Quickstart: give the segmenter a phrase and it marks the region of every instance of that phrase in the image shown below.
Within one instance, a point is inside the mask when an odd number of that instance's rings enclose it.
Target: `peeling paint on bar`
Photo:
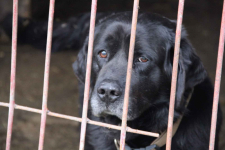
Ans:
[[[52,40],[53,24],[54,14],[54,10],[55,0],[50,0],[49,12],[48,25],[47,43],[46,48],[45,68],[44,77],[43,95],[42,104],[42,108],[41,123],[40,128],[39,145],[38,150],[43,150],[44,140],[45,129],[46,125],[47,113],[47,104],[48,94],[49,82],[49,78],[50,60],[51,54]]]
[[[172,74],[171,89],[170,97],[169,112],[168,118],[167,135],[166,146],[166,150],[171,150],[172,135],[173,125],[174,109],[176,93],[177,76],[178,70],[178,64],[179,58],[180,44],[182,28],[183,13],[184,7],[184,0],[179,0],[178,12],[177,19],[177,26],[176,30],[175,45],[174,53],[173,68]]]
[[[220,89],[221,81],[222,69],[223,61],[224,49],[225,31],[225,0],[223,4],[223,9],[221,25],[220,35],[219,44],[218,53],[217,62],[216,73],[214,89],[214,95],[213,102],[212,115],[211,126],[210,137],[209,146],[209,150],[214,150],[215,145],[216,127],[217,119],[218,107],[219,99]]]
[[[12,40],[12,48],[11,65],[11,70],[10,87],[10,102],[9,106],[8,123],[7,133],[6,146],[6,150],[10,150],[11,144],[12,131],[13,125],[14,108],[15,102],[15,94],[16,76],[16,64],[17,46],[17,35],[18,17],[18,0],[13,0],[13,17]]]
[[[139,4],[139,0],[134,0],[133,13],[132,21],[131,34],[129,50],[128,64],[127,69],[126,83],[125,90],[124,102],[123,107],[122,124],[122,128],[120,138],[120,150],[124,150],[125,148],[126,129],[127,127],[127,115],[128,111],[129,97],[130,85],[131,79],[132,67],[133,63],[133,59],[135,44],[136,31],[138,16]]]
[[[97,0],[92,0],[91,13],[90,27],[89,34],[88,52],[87,58],[86,75],[85,83],[84,96],[83,104],[82,121],[81,126],[80,141],[79,150],[84,150],[85,142],[86,131],[87,121],[88,104],[89,98],[90,85],[91,75],[92,57],[93,53],[94,37],[95,24],[97,8]]]

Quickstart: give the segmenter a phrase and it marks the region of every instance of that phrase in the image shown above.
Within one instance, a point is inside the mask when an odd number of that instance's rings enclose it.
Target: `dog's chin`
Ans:
[[[122,120],[123,108],[122,104],[119,103],[110,105],[107,108],[105,103],[103,103],[95,97],[95,94],[90,101],[91,101],[91,110],[93,115],[99,118],[111,118],[111,119],[115,117],[121,120]],[[128,109],[127,120],[127,121],[131,121],[136,119],[139,115],[140,117],[139,111],[134,111],[137,109]],[[114,117],[109,117],[112,116]]]
[[[100,117],[99,117],[102,122],[114,125],[121,126],[121,124],[122,120],[116,116],[115,115],[103,114],[104,115],[100,115]]]
[[[118,125],[120,126],[122,122],[122,115],[117,115],[106,111],[104,111],[98,114],[92,114],[95,116],[99,118],[100,118],[101,121],[105,123],[113,124],[114,125]],[[137,117],[128,115],[127,117],[127,121],[131,121],[137,119],[135,118]],[[122,114],[122,112],[120,113]]]

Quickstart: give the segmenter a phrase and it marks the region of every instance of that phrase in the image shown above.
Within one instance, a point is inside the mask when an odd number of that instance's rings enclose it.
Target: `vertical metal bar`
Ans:
[[[40,128],[39,145],[39,150],[43,150],[44,140],[45,128],[46,124],[47,108],[48,89],[49,87],[49,78],[50,60],[51,55],[52,37],[53,28],[54,10],[55,0],[50,0],[49,12],[48,25],[48,30],[47,41],[46,52],[45,65],[44,80],[43,91],[42,108],[41,123]]]
[[[139,0],[134,0],[133,13],[132,21],[131,34],[129,50],[128,64],[127,69],[126,84],[125,88],[125,92],[123,108],[122,124],[122,128],[120,138],[120,150],[124,150],[125,148],[126,128],[127,130],[127,115],[128,111],[129,97],[130,86],[132,70],[133,60],[134,51],[135,45],[136,31],[138,16],[139,4]]]
[[[177,26],[176,30],[175,45],[174,53],[173,68],[172,74],[171,89],[170,98],[169,111],[168,120],[167,135],[166,146],[166,150],[171,150],[172,135],[173,125],[174,109],[176,93],[177,76],[178,70],[179,54],[180,48],[180,44],[182,28],[183,13],[184,7],[184,0],[179,0],[178,12],[177,19]]]
[[[93,53],[94,39],[95,21],[96,17],[97,7],[97,0],[92,0],[91,13],[90,27],[89,34],[88,52],[87,60],[86,73],[85,86],[84,95],[83,106],[82,119],[81,128],[80,139],[80,143],[79,150],[84,150],[85,140],[86,132],[87,120],[88,104],[89,98],[90,84],[91,76],[92,58]]]
[[[212,110],[211,128],[210,135],[209,150],[214,150],[215,141],[216,131],[217,118],[218,106],[219,101],[220,87],[221,82],[222,68],[223,61],[224,49],[225,31],[225,2],[224,0],[223,9],[221,25],[220,35],[219,44],[218,52],[217,63],[216,73],[214,89],[213,107]]]
[[[10,102],[8,118],[7,138],[6,143],[6,150],[10,150],[11,144],[12,129],[13,125],[14,108],[15,104],[15,96],[16,74],[16,64],[17,46],[17,35],[18,17],[18,0],[13,0],[13,19],[12,36],[12,48],[11,65],[11,71],[10,88]]]

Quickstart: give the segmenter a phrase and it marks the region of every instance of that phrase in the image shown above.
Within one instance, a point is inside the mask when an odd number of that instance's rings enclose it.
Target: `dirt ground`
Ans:
[[[48,106],[51,111],[74,116],[78,116],[78,95],[77,80],[72,69],[72,63],[76,58],[77,52],[73,51],[64,51],[62,52],[52,54],[51,61],[49,91]],[[18,46],[17,66],[16,87],[16,103],[18,104],[41,109],[44,67],[45,53],[28,45]],[[212,80],[214,80],[219,36],[220,22],[220,16],[207,11],[200,13],[196,9],[187,11],[184,14],[184,23],[189,34],[189,37],[198,54],[201,58]],[[79,123],[62,119],[52,117],[48,117],[45,140],[45,150],[71,150],[78,149],[79,139]],[[32,150],[37,149],[38,143],[40,120],[40,115],[19,110],[15,110],[12,140],[12,150]],[[9,82],[10,74],[11,52],[11,47],[9,42],[0,42],[0,101],[4,102],[8,102],[9,98]],[[0,107],[0,150],[5,149],[5,140],[7,125],[8,108]],[[223,66],[222,84],[221,89],[220,99],[225,121],[225,70]],[[225,125],[223,125],[220,134],[220,150],[225,150]],[[173,19],[176,19],[176,13],[170,13],[162,14]]]
[[[77,101],[78,97],[77,92],[77,81],[72,69],[71,63],[75,60],[76,53],[70,51],[54,54],[52,54],[51,61],[48,107],[51,111],[74,116],[78,116],[78,105]],[[16,92],[16,103],[22,105],[41,109],[42,98],[43,78],[45,54],[41,51],[33,49],[29,46],[19,46],[18,48]],[[19,110],[15,111],[12,141],[12,150],[30,150],[37,149],[38,143],[40,119],[40,115]],[[52,117],[48,117],[47,122],[45,146],[45,150],[63,150],[61,149],[72,150],[78,146],[78,122],[69,121]],[[9,98],[10,54],[10,45],[0,45],[0,65],[1,63],[0,72],[0,93],[1,101],[7,102]],[[7,123],[7,119],[8,109],[1,107],[0,110],[0,149],[4,149]]]

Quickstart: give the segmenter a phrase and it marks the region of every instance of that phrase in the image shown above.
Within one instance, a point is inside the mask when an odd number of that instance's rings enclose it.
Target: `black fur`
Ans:
[[[131,84],[129,103],[128,120],[128,126],[137,129],[159,133],[164,131],[167,127],[169,102],[172,71],[173,54],[175,37],[176,22],[170,20],[155,14],[145,13],[139,13],[136,38]],[[98,21],[95,31],[95,36],[92,71],[91,84],[90,109],[88,113],[88,117],[94,120],[117,125],[121,123],[121,118],[124,94],[129,43],[132,16],[132,12],[124,12],[110,15]],[[209,145],[209,140],[211,113],[213,97],[213,87],[201,62],[187,38],[185,30],[183,28],[180,49],[179,68],[174,122],[184,112],[184,117],[172,141],[172,150],[207,150]],[[116,150],[113,140],[120,138],[120,131],[114,130],[92,125],[87,126],[86,150]],[[78,59],[73,66],[75,72],[81,83],[84,83],[85,79],[88,41],[87,37],[78,55]],[[109,88],[113,84],[117,84],[123,92],[117,97],[116,101],[110,101],[108,104],[109,99],[102,100],[99,96],[98,89],[101,83],[109,83]],[[127,133],[126,143],[133,148],[139,148],[148,146],[155,138],[142,135]],[[215,150],[218,150],[218,134],[222,120],[221,111],[219,107]],[[185,102],[192,88],[194,91],[187,109],[185,109]],[[104,49],[108,54],[106,59],[99,57],[99,52]],[[80,99],[82,104],[84,84],[80,84]],[[148,62],[138,62],[141,56],[147,57]],[[163,146],[162,150],[166,149]]]

